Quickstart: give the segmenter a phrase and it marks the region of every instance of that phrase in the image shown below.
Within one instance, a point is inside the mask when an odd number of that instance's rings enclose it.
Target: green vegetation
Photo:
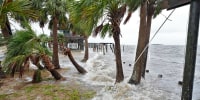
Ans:
[[[16,100],[20,99],[25,98],[28,100],[34,100],[38,98],[52,100],[87,100],[93,98],[96,93],[94,91],[88,90],[81,90],[77,87],[74,87],[72,88],[66,85],[50,84],[29,84],[21,88],[16,92],[9,94],[1,94],[0,96],[0,100],[10,100],[14,99]]]

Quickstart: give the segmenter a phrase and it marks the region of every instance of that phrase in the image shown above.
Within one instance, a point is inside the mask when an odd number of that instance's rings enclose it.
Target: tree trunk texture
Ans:
[[[41,58],[42,56],[42,61],[47,70],[51,72],[52,76],[57,80],[59,80],[63,78],[54,68],[54,65],[51,63],[50,58],[46,55],[42,55]],[[55,73],[56,73],[56,74],[55,75]]]
[[[9,38],[12,34],[11,27],[10,28],[10,23],[7,16],[6,15],[6,20],[4,25],[2,27],[1,25],[1,30],[3,35],[5,38]]]
[[[45,68],[40,64],[40,56],[36,54],[34,54],[30,56],[31,62],[39,68],[37,69],[39,69],[41,70]]]
[[[11,77],[14,77],[15,71],[17,70],[16,66],[17,68],[16,63],[17,62],[12,62],[14,63],[9,64],[9,72],[11,69]]]
[[[53,63],[55,67],[55,69],[60,69],[59,61],[58,54],[58,43],[57,32],[58,26],[57,28],[58,22],[57,18],[58,17],[54,16],[53,21],[53,58],[52,56],[53,60]]]
[[[116,83],[118,83],[124,80],[124,77],[122,65],[121,55],[120,40],[119,33],[114,33],[113,36],[115,44],[115,48],[114,51],[115,51],[116,65],[117,72],[116,73]]]
[[[153,5],[151,2],[149,5],[148,3],[147,9],[148,13],[147,11],[147,24],[146,31],[146,35],[144,35],[143,39],[144,37],[144,45],[147,46],[149,42],[150,35],[151,31],[151,26],[152,18],[154,10]],[[145,78],[145,73],[147,60],[148,54],[148,46],[141,57],[141,60],[142,58],[144,65],[143,63],[142,72],[142,77]],[[146,47],[142,48],[145,49],[145,48]]]
[[[36,69],[33,75],[33,78],[32,83],[38,83],[42,81],[41,72],[39,69],[37,71]]]
[[[66,48],[64,52],[64,55],[68,55],[69,58],[72,63],[78,71],[79,72],[82,74],[88,73],[87,72],[87,71],[77,63],[73,57],[70,49],[68,48]]]
[[[6,75],[4,71],[2,70],[1,61],[0,62],[0,79],[6,78]]]
[[[88,47],[89,49],[88,44],[88,37],[86,36],[84,37],[85,41],[85,52],[83,60],[80,61],[85,62],[88,60],[89,56],[89,51]]]
[[[130,84],[136,84],[136,85],[140,83],[141,79],[141,74],[143,73],[141,73],[143,68],[142,68],[144,65],[143,59],[141,57],[139,60],[138,57],[139,57],[143,50],[145,46],[145,41],[147,41],[143,38],[146,37],[146,12],[147,14],[146,7],[146,3],[145,3],[141,5],[140,14],[140,21],[139,36],[137,48],[136,54],[135,61],[138,59],[138,60],[135,64],[134,66],[132,75],[129,81]]]
[[[23,63],[25,63],[23,65],[19,67],[19,76],[21,79],[24,73],[24,71],[29,69],[30,62],[29,61],[29,57],[26,57],[26,58]]]

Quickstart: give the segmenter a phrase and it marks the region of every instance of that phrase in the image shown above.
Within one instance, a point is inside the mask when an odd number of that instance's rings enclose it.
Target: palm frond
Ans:
[[[154,18],[156,18],[158,14],[159,15],[162,11],[161,4],[163,3],[161,1],[159,2],[160,1],[156,2],[155,6],[156,6],[154,9],[153,19]]]
[[[47,54],[48,54],[49,50],[41,45],[41,39],[37,37],[37,36],[33,30],[32,30],[29,25],[26,30],[16,31],[16,32],[13,36],[9,41],[9,45],[8,43],[7,48],[8,52],[7,50],[6,56],[3,62],[3,64],[7,72],[15,74],[14,73],[15,71],[19,71],[22,72],[24,65],[23,65],[28,57],[32,54],[34,53]]]

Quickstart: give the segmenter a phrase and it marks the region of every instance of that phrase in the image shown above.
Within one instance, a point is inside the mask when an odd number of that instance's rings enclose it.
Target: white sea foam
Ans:
[[[116,70],[115,61],[115,57],[113,53],[109,52],[104,55],[102,53],[90,51],[90,58],[84,65],[82,62],[83,67],[89,72],[83,76],[77,75],[77,73],[71,73],[68,77],[72,76],[83,81],[83,82],[87,84],[86,86],[95,87],[97,94],[92,100],[181,100],[181,86],[178,85],[178,81],[182,80],[183,65],[184,51],[179,47],[169,47],[163,46],[158,48],[154,47],[150,48],[151,56],[148,58],[147,69],[149,69],[149,73],[146,73],[145,80],[143,78],[140,85],[131,85],[127,83],[131,75],[133,68],[132,66],[129,66],[129,64],[133,64],[134,58],[134,53],[133,55],[135,49],[132,47],[127,49],[125,48],[126,52],[122,52],[122,56],[123,66],[124,73],[125,79],[123,82],[115,84]],[[200,80],[199,82],[200,73],[199,75],[200,69],[200,63],[198,62],[195,76],[194,89],[194,95],[193,100],[199,100],[200,96],[199,97],[200,90],[199,92]],[[163,76],[162,78],[158,78],[158,74],[162,74]],[[196,58],[200,60],[200,59],[198,57]]]

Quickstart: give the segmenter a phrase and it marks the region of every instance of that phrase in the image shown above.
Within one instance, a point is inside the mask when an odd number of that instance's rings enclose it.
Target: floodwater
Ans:
[[[141,84],[137,85],[138,86],[128,84],[128,81],[132,73],[133,69],[134,62],[135,56],[135,46],[129,46],[124,46],[124,49],[121,50],[122,54],[123,70],[125,79],[122,83],[115,84],[116,65],[115,64],[115,56],[109,48],[105,55],[101,52],[94,52],[92,48],[90,48],[89,59],[86,63],[80,62],[84,55],[84,51],[73,51],[72,53],[77,62],[86,69],[88,73],[84,75],[79,74],[78,72],[69,60],[67,56],[59,55],[60,59],[60,64],[62,68],[67,68],[70,70],[62,74],[68,80],[62,82],[64,83],[70,80],[75,80],[72,82],[77,82],[83,86],[96,90],[97,92],[96,96],[91,100],[180,100],[181,96],[182,86],[178,85],[178,81],[182,81],[183,72],[184,64],[185,50],[185,46],[165,45],[151,45],[149,49],[147,64],[148,73],[146,73],[145,79],[142,79]],[[195,77],[194,81],[193,96],[193,100],[200,100],[200,49],[199,47],[197,55]],[[0,54],[0,58],[4,58],[3,54]],[[157,76],[162,75],[162,78]]]
[[[123,69],[125,80],[121,83],[115,85],[115,73],[116,75],[115,56],[110,49],[104,56],[102,52],[95,52],[90,48],[90,56],[89,60],[85,63],[79,62],[79,64],[83,66],[89,72],[85,75],[78,74],[76,70],[70,62],[66,56],[66,59],[60,60],[62,65],[65,66],[70,67],[70,71],[63,75],[69,78],[76,79],[87,87],[93,87],[97,91],[97,95],[92,100],[180,100],[181,96],[182,86],[178,85],[178,81],[182,81],[183,72],[184,64],[185,46],[165,45],[151,45],[149,49],[150,51],[148,55],[147,69],[150,71],[147,73],[145,79],[142,79],[141,84],[136,86],[135,85],[131,85],[127,83],[132,73],[135,56],[135,46],[124,46],[124,51],[122,48],[122,55]],[[194,82],[193,96],[193,100],[200,100],[200,60],[200,50],[198,50],[196,66],[196,70]],[[84,52],[73,52],[76,60],[79,61],[83,58]],[[162,75],[162,78],[157,76]]]

